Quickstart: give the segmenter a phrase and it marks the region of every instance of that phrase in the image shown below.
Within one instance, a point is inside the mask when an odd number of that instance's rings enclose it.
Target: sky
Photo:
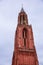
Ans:
[[[39,62],[39,65],[43,65],[43,0],[0,0],[0,65],[11,65],[12,63],[12,59],[14,47],[14,43],[15,33],[18,21],[18,15],[22,7],[22,3],[23,5],[23,7],[26,13],[27,13],[28,19],[28,24],[30,25],[31,23],[32,27],[34,39],[34,42],[37,53],[38,58]]]

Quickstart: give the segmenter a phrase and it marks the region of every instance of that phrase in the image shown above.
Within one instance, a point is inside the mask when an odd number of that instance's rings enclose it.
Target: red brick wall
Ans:
[[[14,49],[12,61],[12,65],[39,65],[38,60],[37,53],[36,55],[36,50],[34,44],[33,34],[32,27],[31,25],[28,25],[28,21],[26,13],[22,12],[22,14],[20,11],[18,18],[18,23],[15,36],[15,39],[14,46],[15,44]],[[21,26],[20,21],[20,15],[25,15],[26,19],[26,24],[24,25],[23,23]],[[26,37],[24,34],[26,45],[24,45],[23,31],[25,28],[26,32]]]

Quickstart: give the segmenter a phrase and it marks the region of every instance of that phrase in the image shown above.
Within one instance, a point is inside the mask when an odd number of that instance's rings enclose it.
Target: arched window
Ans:
[[[27,29],[24,28],[23,31],[23,33],[24,45],[26,48],[26,43],[27,33]]]

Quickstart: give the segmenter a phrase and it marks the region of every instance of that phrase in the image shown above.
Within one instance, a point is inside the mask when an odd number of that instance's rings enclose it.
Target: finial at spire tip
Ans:
[[[23,5],[22,3],[21,13],[22,12],[24,12]]]
[[[23,9],[23,5],[22,3],[22,7]]]

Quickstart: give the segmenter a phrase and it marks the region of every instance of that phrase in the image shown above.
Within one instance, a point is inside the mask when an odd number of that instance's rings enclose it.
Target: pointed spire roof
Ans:
[[[23,6],[21,9],[21,12],[24,12]]]
[[[21,13],[22,12],[24,12],[23,5],[22,3]]]
[[[26,16],[26,12],[24,10],[23,5],[19,14],[22,15],[20,14],[25,14]]]

